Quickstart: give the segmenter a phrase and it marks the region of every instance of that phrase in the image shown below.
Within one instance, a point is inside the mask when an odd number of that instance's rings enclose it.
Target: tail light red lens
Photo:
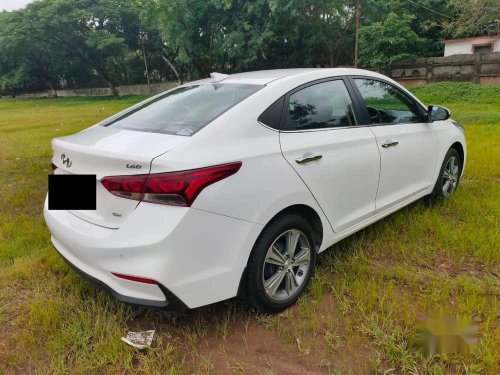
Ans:
[[[115,195],[126,198],[137,200],[141,200],[143,188],[148,175],[133,175],[131,176],[122,176],[106,177],[100,181],[108,191]]]
[[[226,178],[236,173],[242,165],[241,161],[232,163],[197,169],[183,171],[144,175],[120,176],[106,177],[100,181],[105,188],[113,194],[121,197],[153,203],[186,206],[191,206],[195,199],[204,188],[216,182]]]

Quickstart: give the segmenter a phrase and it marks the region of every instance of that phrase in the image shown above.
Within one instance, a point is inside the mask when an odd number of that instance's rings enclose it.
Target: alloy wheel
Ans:
[[[290,229],[278,236],[267,251],[263,267],[262,278],[265,291],[268,297],[274,300],[280,301],[288,299],[295,296],[306,279],[310,267],[311,259],[311,247],[307,236],[299,230],[295,229]]]
[[[458,160],[455,156],[451,156],[448,160],[445,166],[443,173],[442,191],[444,196],[446,197],[452,194],[456,188],[458,183],[459,175],[459,165]]]

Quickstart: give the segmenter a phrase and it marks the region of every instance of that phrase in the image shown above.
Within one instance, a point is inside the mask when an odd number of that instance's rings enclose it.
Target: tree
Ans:
[[[231,2],[220,0],[201,1],[195,0],[162,0],[150,3],[157,15],[158,26],[164,43],[164,55],[174,55],[179,65],[187,66],[190,71],[195,70],[198,76],[206,77],[211,72],[215,70],[223,70],[227,57],[224,48],[224,38],[231,27],[233,10]]]
[[[90,0],[47,0],[31,3],[23,10],[15,12],[3,33],[16,35],[21,41],[24,37],[25,43],[39,44],[49,46],[49,52],[59,52],[89,68],[110,87],[113,95],[117,95],[116,86],[126,73],[125,65],[127,30],[138,23],[131,22],[134,14],[130,2],[109,0],[94,1]]]
[[[140,11],[142,42],[144,43],[146,51],[156,51],[155,55],[159,56],[164,63],[167,71],[171,71],[175,76],[180,85],[183,83],[183,74],[180,61],[178,61],[180,46],[177,44],[170,43],[167,39],[162,37],[165,33],[162,26],[163,13],[159,11],[159,6],[155,1],[149,0],[137,0],[137,6]]]
[[[47,45],[44,43],[35,43],[12,31],[10,26],[16,23],[17,14],[13,13],[5,13],[1,16],[2,25],[6,25],[0,34],[0,66],[1,86],[3,90],[9,91],[14,95],[15,89],[21,86],[37,89],[50,88],[55,96],[55,89],[58,88],[61,78],[59,72],[61,67],[60,60],[60,56],[50,56],[47,52]]]
[[[156,17],[165,47],[175,61],[175,65],[179,65],[198,76],[205,77],[212,71],[233,72],[255,69],[318,66],[332,66],[349,63],[352,58],[352,48],[348,47],[352,43],[353,13],[351,1],[341,0],[328,1],[322,0],[265,0],[241,1],[213,0],[208,1],[186,0],[165,0],[155,1],[149,0],[149,8]]]
[[[5,91],[71,87],[77,88],[107,84],[116,96],[116,85],[145,82],[146,78],[156,81],[177,79],[181,83],[185,80],[208,76],[213,70],[228,73],[252,70],[298,67],[326,67],[352,65],[354,49],[354,0],[63,0],[39,0],[18,11],[0,13],[0,81]],[[491,21],[500,19],[497,0],[361,0],[360,66],[381,69],[392,61],[403,58],[441,55],[443,47],[440,40],[453,36],[483,34]]]
[[[360,64],[365,67],[381,70],[394,61],[402,59],[413,58],[419,55],[421,49],[422,39],[412,30],[411,26],[414,16],[410,15],[398,15],[390,12],[386,19],[382,22],[376,22],[368,26],[362,26],[360,30]]]
[[[492,34],[500,35],[500,5],[498,0],[449,0],[449,5],[454,11],[454,18],[450,21],[446,23],[446,29],[455,37],[466,37]]]
[[[419,44],[420,48],[416,53],[420,56],[437,56],[442,55],[444,48],[441,41],[449,37],[449,33],[445,28],[445,22],[451,18],[453,14],[452,10],[448,5],[448,1],[438,0],[362,0],[363,5],[362,16],[362,24],[368,26],[378,22],[384,22],[390,13],[401,15],[411,15],[413,18],[410,24],[411,29],[416,33],[421,40]]]
[[[284,59],[283,67],[298,66],[311,67],[345,65],[352,64],[354,40],[354,2],[341,0],[331,1],[311,0],[307,1],[295,0],[278,0],[273,2],[271,16],[274,20],[271,30],[272,30],[278,43],[273,43],[272,48],[273,53],[272,58],[276,60]]]

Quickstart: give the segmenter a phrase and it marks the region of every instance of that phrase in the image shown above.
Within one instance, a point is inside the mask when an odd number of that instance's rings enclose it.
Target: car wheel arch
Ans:
[[[308,205],[304,204],[295,204],[282,209],[276,213],[262,228],[261,233],[269,225],[280,217],[284,215],[291,214],[295,214],[300,216],[307,220],[311,225],[314,231],[314,236],[316,253],[320,251],[319,250],[323,241],[323,224],[320,216],[315,209]],[[245,266],[240,278],[237,295],[242,296],[244,295],[244,291],[243,282],[246,273],[247,267]],[[247,259],[247,264],[250,257],[250,252]]]
[[[314,231],[314,235],[316,251],[318,251],[321,246],[323,239],[323,225],[320,217],[318,213],[311,207],[307,205],[303,204],[297,204],[290,206],[283,209],[275,215],[273,217],[266,225],[266,226],[279,217],[283,215],[290,214],[296,214],[302,217],[307,220],[310,224]]]
[[[461,142],[457,141],[456,140],[449,148],[449,149],[453,148],[454,149],[457,151],[460,157],[462,165],[463,167],[464,161],[464,155],[465,157],[464,151],[464,147]]]
[[[443,153],[439,158],[437,161],[436,165],[436,169],[434,177],[434,181],[438,180],[441,167],[441,163],[443,162],[446,155],[450,149],[455,149],[458,153],[461,160],[461,168],[460,175],[462,175],[465,165],[465,147],[463,143],[459,140],[456,140],[456,139],[447,144],[450,145],[446,148],[443,147],[442,151]]]

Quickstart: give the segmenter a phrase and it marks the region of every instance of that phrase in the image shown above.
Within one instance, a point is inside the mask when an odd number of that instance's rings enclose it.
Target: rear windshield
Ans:
[[[180,87],[171,90],[154,100],[145,104],[104,126],[140,131],[186,136],[190,136],[205,126],[226,111],[263,87],[259,85],[225,83],[227,84],[205,84]]]

